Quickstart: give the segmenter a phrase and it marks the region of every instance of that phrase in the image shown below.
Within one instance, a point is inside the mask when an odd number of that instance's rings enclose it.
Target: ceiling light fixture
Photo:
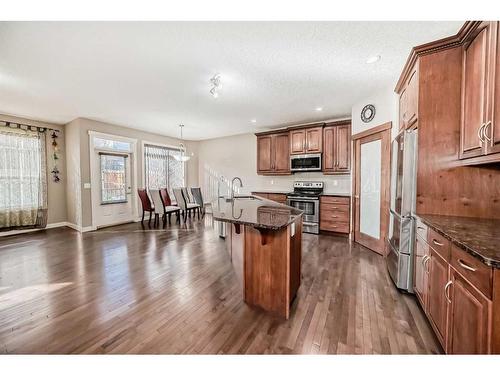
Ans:
[[[210,90],[210,94],[215,98],[218,98],[219,95],[219,91],[221,87],[221,77],[219,73],[216,73],[210,80],[210,82],[212,86]]]
[[[320,112],[321,111],[324,109],[321,107],[316,107],[316,111]]]
[[[178,161],[182,162],[186,162],[190,160],[190,156],[187,155],[187,150],[183,142],[183,129],[184,125],[180,123],[179,128],[180,126],[180,137],[181,141],[179,145],[179,149],[180,153],[178,153],[174,154],[174,158]]]
[[[366,61],[367,64],[371,64],[377,62],[381,59],[381,56],[379,55],[374,55],[369,57],[368,57]]]
[[[252,123],[256,123],[258,121],[256,119],[252,119],[251,121]]]

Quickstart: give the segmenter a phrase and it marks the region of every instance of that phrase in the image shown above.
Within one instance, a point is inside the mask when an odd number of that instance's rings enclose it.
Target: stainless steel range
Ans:
[[[319,212],[319,198],[323,191],[324,186],[324,182],[314,182],[298,181],[294,183],[294,192],[287,194],[287,204],[291,206],[299,209],[304,212],[303,221],[303,232],[317,234],[319,234],[319,221],[320,217]]]

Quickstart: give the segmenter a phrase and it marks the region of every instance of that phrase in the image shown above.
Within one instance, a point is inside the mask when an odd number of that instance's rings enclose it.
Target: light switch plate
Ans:
[[[84,189],[91,189],[91,183],[84,183]]]

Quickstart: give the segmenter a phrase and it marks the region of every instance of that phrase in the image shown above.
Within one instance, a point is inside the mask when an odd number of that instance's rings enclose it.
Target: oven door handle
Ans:
[[[288,197],[286,198],[290,201],[298,201],[296,202],[305,201],[319,201],[319,198],[309,197],[299,197],[301,198],[295,197]]]

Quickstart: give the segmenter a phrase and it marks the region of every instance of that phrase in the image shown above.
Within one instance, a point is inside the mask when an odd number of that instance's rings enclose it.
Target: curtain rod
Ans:
[[[33,128],[38,129],[36,130],[40,132],[51,131],[56,132],[60,132],[60,130],[58,129],[54,129],[49,127],[45,127],[33,125],[24,124],[8,121],[4,121],[2,120],[4,126],[11,128],[16,128],[24,130],[30,129],[28,130],[33,130]]]

